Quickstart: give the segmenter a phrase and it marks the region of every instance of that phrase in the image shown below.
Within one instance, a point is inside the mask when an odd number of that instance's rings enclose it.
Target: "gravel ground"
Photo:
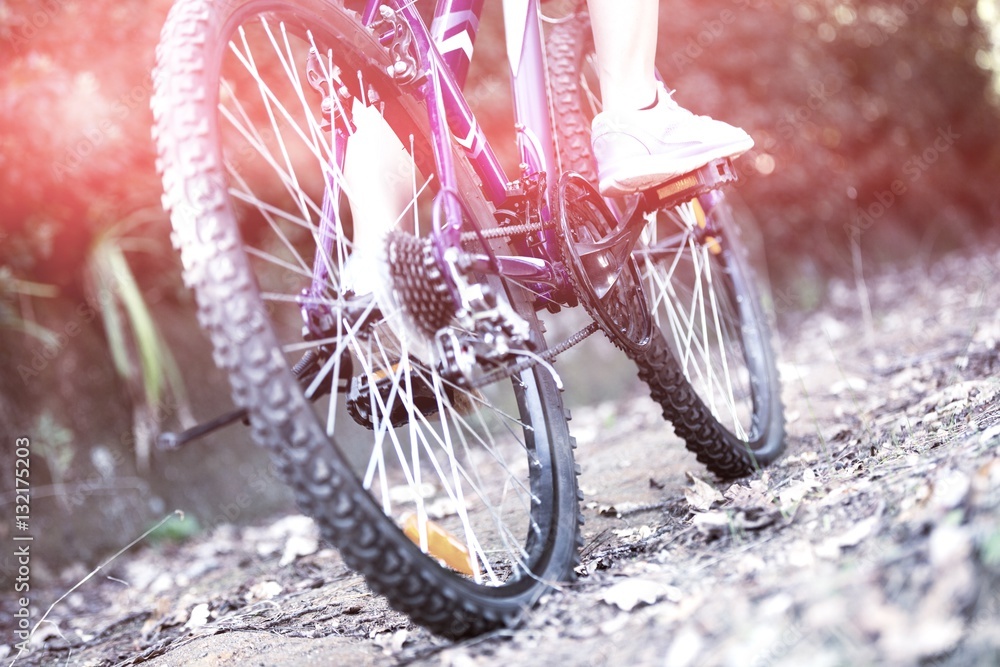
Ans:
[[[258,665],[401,664],[453,666],[526,664],[759,665],[1000,665],[1000,406],[1000,289],[1000,254],[973,257],[955,256],[932,266],[867,279],[868,310],[856,285],[833,285],[827,306],[809,315],[785,314],[779,348],[788,426],[788,454],[760,475],[733,483],[717,482],[685,451],[649,400],[638,396],[574,411],[585,502],[585,548],[577,582],[552,593],[525,615],[519,627],[457,644],[438,639],[391,610],[342,564],[336,552],[317,542],[311,519],[293,516],[248,529],[223,526],[182,543],[130,550],[55,606],[32,640],[35,650],[15,661],[22,665]],[[63,573],[61,586],[38,596],[50,602],[87,574],[81,569]]]

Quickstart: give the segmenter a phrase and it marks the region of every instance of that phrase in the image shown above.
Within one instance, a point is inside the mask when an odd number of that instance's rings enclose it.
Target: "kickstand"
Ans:
[[[156,439],[157,448],[166,451],[177,449],[189,442],[199,438],[241,419],[246,421],[248,413],[245,409],[237,409],[206,422],[202,423],[178,433],[172,432],[161,432]]]
[[[209,421],[202,423],[178,433],[174,432],[163,432],[158,435],[156,441],[157,448],[164,451],[175,450],[187,443],[197,439],[239,420],[249,425],[247,409],[240,408],[219,416]],[[291,370],[300,383],[309,383],[319,369],[319,356],[312,350],[308,350]],[[308,398],[315,400],[324,393],[322,392]],[[346,365],[347,373],[350,374],[350,366]]]

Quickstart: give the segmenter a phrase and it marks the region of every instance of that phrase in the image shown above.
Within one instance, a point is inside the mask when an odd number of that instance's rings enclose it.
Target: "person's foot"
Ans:
[[[660,83],[656,105],[648,109],[620,112],[602,112],[595,117],[592,124],[592,144],[599,171],[599,190],[603,196],[619,196],[648,189],[675,177],[698,169],[716,159],[737,157],[753,147],[754,140],[743,130],[705,116],[698,116],[679,106]]]

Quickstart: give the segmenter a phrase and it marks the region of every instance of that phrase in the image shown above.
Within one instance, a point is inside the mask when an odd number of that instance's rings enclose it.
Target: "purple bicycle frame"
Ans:
[[[379,5],[390,4],[409,26],[422,67],[428,75],[418,89],[426,102],[437,171],[441,184],[441,193],[458,192],[452,156],[452,135],[463,148],[482,182],[485,195],[498,207],[507,199],[508,178],[461,91],[469,66],[485,0],[438,0],[431,31],[427,28],[411,2],[368,0],[361,18],[368,25],[376,19]],[[548,95],[538,0],[504,0],[504,18],[515,108],[522,175],[547,174],[549,192],[553,190],[555,161],[549,117]],[[447,247],[457,245],[463,224],[461,204],[452,196],[444,196],[442,203],[445,221],[433,240],[439,254]],[[537,279],[547,283],[552,273],[535,259],[504,257],[502,263],[518,275],[536,274]],[[548,256],[555,256],[554,238],[548,238],[545,245]]]

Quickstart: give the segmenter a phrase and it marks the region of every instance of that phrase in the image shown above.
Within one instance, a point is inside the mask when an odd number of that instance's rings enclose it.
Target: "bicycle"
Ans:
[[[273,456],[301,506],[352,568],[364,574],[371,589],[436,634],[457,638],[512,624],[547,590],[572,577],[581,545],[580,491],[556,358],[599,329],[632,359],[677,432],[708,468],[723,477],[745,476],[780,455],[784,435],[777,377],[764,319],[721,188],[737,179],[727,159],[620,202],[603,201],[587,177],[560,168],[561,160],[585,160],[590,141],[556,152],[570,115],[551,121],[538,0],[507,2],[504,9],[521,160],[518,178],[509,179],[461,93],[484,1],[439,1],[429,30],[411,4],[367,0],[357,13],[336,0],[178,0],[164,24],[154,79],[154,134],[175,243],[219,365],[227,371],[239,410],[161,442],[174,447],[242,417]],[[582,305],[594,321],[567,340],[549,346],[538,313]],[[596,100],[576,54],[552,98]]]

